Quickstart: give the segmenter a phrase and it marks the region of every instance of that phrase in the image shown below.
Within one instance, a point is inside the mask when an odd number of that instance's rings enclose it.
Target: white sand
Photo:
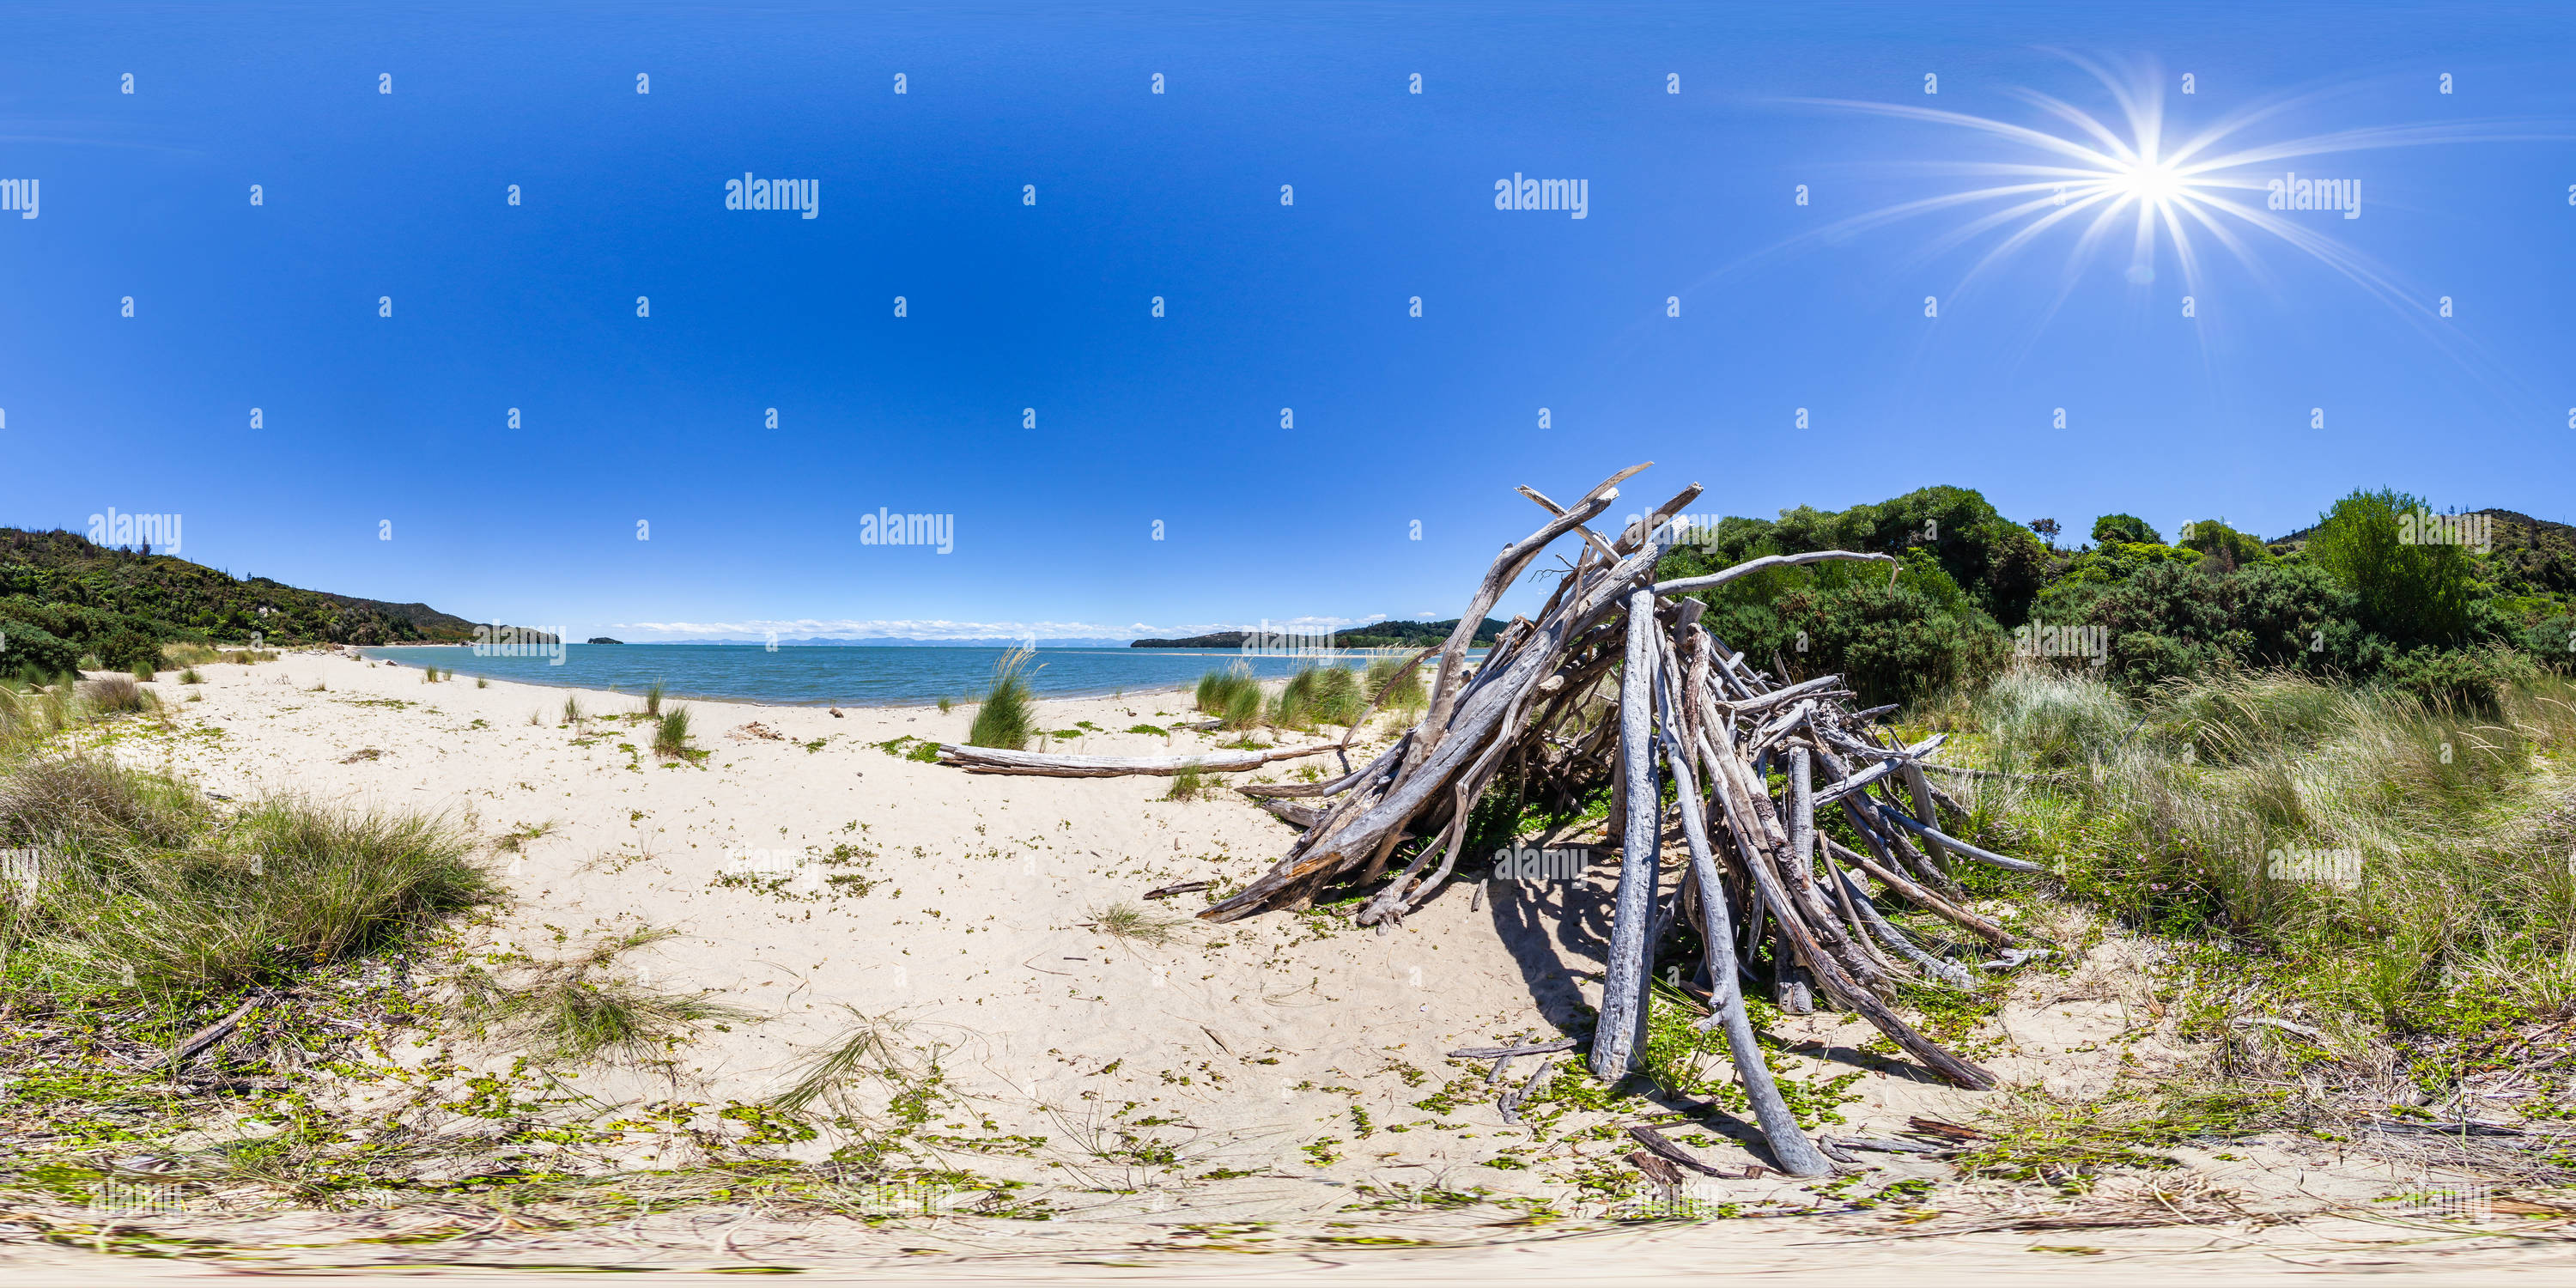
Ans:
[[[1193,878],[1241,884],[1267,868],[1295,833],[1240,797],[1166,802],[1168,780],[987,777],[893,756],[873,744],[895,738],[962,739],[972,712],[690,703],[703,766],[656,760],[641,722],[561,719],[567,691],[466,677],[425,685],[420,668],[306,653],[259,666],[207,665],[201,687],[158,680],[179,731],[117,744],[128,762],[168,767],[232,798],[291,791],[343,805],[448,812],[488,841],[534,826],[550,829],[516,855],[492,852],[516,899],[481,936],[544,957],[596,930],[669,927],[680,936],[629,955],[625,966],[658,987],[699,992],[762,1016],[684,1047],[673,1084],[640,1073],[588,1069],[576,1083],[610,1103],[751,1101],[779,1090],[801,1058],[848,1027],[851,1011],[905,1021],[912,1040],[946,1045],[945,1071],[999,1130],[1050,1138],[1032,1159],[961,1156],[963,1166],[1052,1186],[1065,1212],[1142,1218],[1174,1201],[1174,1182],[1219,1168],[1254,1174],[1225,1185],[1182,1187],[1192,1211],[1268,1217],[1329,1214],[1354,1201],[1356,1184],[1572,1196],[1567,1180],[1585,1169],[1624,1169],[1625,1139],[1551,1139],[1523,1169],[1487,1165],[1531,1136],[1500,1121],[1479,1065],[1443,1061],[1446,1050],[1556,1032],[1593,999],[1607,883],[1494,885],[1481,911],[1459,885],[1383,937],[1322,914],[1270,914],[1225,927],[1189,922],[1166,948],[1122,943],[1082,926],[1094,911]],[[2008,1082],[2097,1096],[2125,1053],[2150,1069],[2181,1059],[2136,960],[2106,950],[2076,973],[2031,980],[2007,1011],[1997,1050],[1976,1053]],[[2324,1167],[2303,1155],[2243,1146],[2235,1163],[2194,1156],[2242,1191],[2309,1206],[2386,1192],[2386,1174]],[[717,880],[749,850],[827,855],[842,845],[864,862],[832,869],[878,882],[857,898],[723,887]],[[1893,1135],[1911,1114],[1972,1119],[1984,1098],[1904,1076],[1868,1074],[1840,1132]],[[1043,727],[1173,725],[1189,718],[1183,693],[1042,702]],[[1848,1071],[1870,1030],[1817,1015],[1782,1028],[1814,1043],[1785,1070],[1803,1079]],[[1119,1169],[1085,1149],[1146,1118],[1163,1120],[1137,1134],[1176,1147],[1178,1169]],[[1096,732],[1054,749],[1130,756],[1212,745],[1208,735]],[[1702,1191],[1749,1204],[1809,1200],[1792,1182],[1704,1181]],[[1946,1165],[1876,1156],[1869,1188],[1903,1176],[1948,1177]],[[585,692],[575,696],[590,713],[636,713],[637,697]],[[1726,1168],[1758,1160],[1737,1143],[1715,1139],[1698,1152]],[[1447,1114],[1414,1104],[1452,1082],[1464,1094]],[[491,1069],[509,1053],[462,1050]],[[1186,916],[1204,895],[1159,904]],[[754,721],[781,738],[735,736]]]

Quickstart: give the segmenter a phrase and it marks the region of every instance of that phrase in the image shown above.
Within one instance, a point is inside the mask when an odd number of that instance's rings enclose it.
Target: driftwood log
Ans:
[[[1163,757],[1103,757],[1024,752],[959,744],[939,744],[940,761],[977,773],[1021,774],[1067,777],[1110,777],[1140,775],[1174,776],[1188,771],[1223,772],[1255,769],[1274,761],[1328,753],[1339,749],[1334,743],[1301,748],[1206,753]]]
[[[1774,1159],[1790,1175],[1825,1175],[1834,1164],[1798,1126],[1763,1061],[1741,990],[1763,964],[1784,1008],[1824,1004],[1865,1017],[1931,1074],[1964,1088],[1991,1088],[1993,1076],[1908,1025],[1890,1005],[1901,980],[1962,988],[1971,974],[1896,927],[1882,906],[1912,906],[2000,949],[2013,941],[2002,927],[1970,909],[1951,871],[1962,860],[2027,873],[2039,866],[1982,848],[1943,827],[1940,809],[1959,807],[1925,777],[1939,737],[1908,747],[1880,737],[1871,723],[1891,708],[1850,709],[1843,677],[1829,674],[1792,682],[1756,669],[1699,621],[1705,604],[1681,597],[1771,569],[1847,560],[1898,564],[1886,553],[1825,550],[1761,557],[1712,574],[1655,582],[1656,566],[1682,535],[1675,518],[1700,491],[1695,483],[1610,538],[1590,528],[1643,465],[1616,474],[1566,506],[1522,487],[1550,518],[1495,559],[1446,642],[1416,659],[1434,667],[1425,715],[1366,765],[1326,783],[1249,788],[1302,833],[1268,872],[1198,915],[1216,923],[1309,904],[1329,885],[1367,894],[1353,919],[1385,929],[1420,907],[1456,872],[1474,807],[1502,786],[1574,806],[1606,788],[1611,801],[1603,835],[1620,849],[1601,1005],[1586,1059],[1596,1076],[1616,1081],[1643,1059],[1652,972],[1676,928],[1695,929],[1700,978],[1684,990],[1711,1005],[1701,1028],[1720,1028]],[[941,759],[974,771],[1098,776],[1243,768],[1335,748],[1129,760],[1037,755],[942,745]],[[1535,617],[1515,618],[1470,672],[1474,628],[1555,541],[1579,540]],[[1507,1121],[1547,1066],[1504,1104]],[[1841,823],[1841,838],[1819,827],[1827,814]]]

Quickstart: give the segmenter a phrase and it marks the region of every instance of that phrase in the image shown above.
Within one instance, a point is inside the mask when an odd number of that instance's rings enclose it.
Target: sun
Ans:
[[[1964,274],[1961,290],[2045,237],[2072,234],[2075,243],[2058,299],[2074,286],[2081,263],[2126,241],[2126,281],[2139,287],[2158,281],[2157,264],[2168,256],[2180,271],[2182,290],[2198,291],[2212,249],[2222,249],[2261,278],[2264,246],[2281,246],[2322,263],[2400,312],[2413,305],[2391,274],[2320,228],[2284,215],[2262,195],[2309,159],[2390,148],[2568,138],[2565,122],[2471,122],[2350,128],[2311,137],[2258,138],[2282,122],[2306,114],[2326,90],[2249,105],[2185,136],[2163,92],[2164,78],[2148,65],[2118,72],[2084,57],[2063,55],[2095,79],[2117,111],[2099,114],[2036,90],[2015,95],[2037,111],[2033,125],[1907,104],[1797,99],[1808,105],[1896,118],[1972,132],[2007,145],[2006,152],[1954,159],[1928,157],[1904,163],[1908,168],[1984,178],[1984,182],[1870,211],[1775,247],[1816,239],[1827,242],[1927,214],[1964,214],[1966,218],[1920,243],[1926,260],[1978,242],[1992,243]]]

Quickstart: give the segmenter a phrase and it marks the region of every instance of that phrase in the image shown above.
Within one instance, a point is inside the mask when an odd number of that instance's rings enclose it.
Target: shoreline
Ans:
[[[956,709],[980,705],[983,697],[976,691],[927,697],[878,700],[823,699],[794,701],[665,688],[666,699],[793,710],[900,710],[935,709],[944,696]],[[1150,680],[1136,684],[1112,684],[1033,692],[1037,701],[1069,701],[1190,694],[1198,680],[1190,678],[1165,682]],[[627,697],[637,696],[620,686],[552,681],[541,674],[503,674],[466,667],[450,668],[442,661],[440,667],[461,676],[546,689],[588,692]],[[474,650],[477,645],[461,643],[385,645],[341,646],[344,655],[354,654],[371,664],[418,668],[401,658],[381,656],[386,649]],[[1203,657],[1213,659],[1280,658],[1278,654],[1156,649],[1134,651],[1153,657]],[[1365,650],[1340,650],[1334,657],[1292,658],[1321,664],[1344,665],[1376,660],[1383,655]],[[1038,652],[1125,655],[1129,650],[1083,647]],[[600,648],[666,647],[719,647],[761,649],[762,645],[638,645],[596,646]],[[1470,649],[1465,662],[1471,666],[1481,661],[1486,649]],[[797,648],[869,648],[865,645],[801,646]],[[1257,677],[1266,685],[1286,679],[1285,675]],[[937,648],[982,649],[1001,646],[957,645]]]

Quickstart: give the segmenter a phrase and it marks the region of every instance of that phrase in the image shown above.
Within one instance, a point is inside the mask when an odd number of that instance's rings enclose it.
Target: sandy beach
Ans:
[[[1462,1249],[1550,1241],[1512,1254],[1524,1268],[1574,1254],[1557,1237],[1609,1214],[1584,1177],[1624,1163],[1626,1124],[1675,1120],[1546,1103],[1544,1140],[1498,1113],[1500,1085],[1446,1051],[1582,1030],[1607,917],[1607,867],[1574,882],[1456,884],[1389,935],[1354,928],[1328,912],[1272,914],[1225,926],[1176,921],[1165,944],[1102,933],[1096,919],[1117,903],[1195,913],[1204,894],[1146,905],[1143,892],[1187,880],[1237,886],[1269,866],[1294,832],[1235,792],[1167,801],[1168,780],[977,776],[901,754],[966,733],[972,708],[843,709],[691,703],[699,763],[655,758],[636,696],[424,677],[421,668],[306,651],[261,666],[207,665],[199,686],[159,679],[169,721],[118,725],[112,753],[236,800],[290,792],[342,807],[441,813],[474,832],[510,896],[410,975],[426,991],[461,961],[559,960],[610,934],[673,932],[616,959],[620,974],[734,1009],[658,1065],[558,1069],[559,1083],[627,1126],[590,1164],[647,1169],[691,1162],[690,1134],[784,1089],[813,1056],[871,1016],[937,1069],[950,1096],[938,1115],[965,1173],[1048,1205],[1045,1223],[941,1215],[904,1246],[970,1263],[1107,1246],[1205,1254],[1205,1230],[1236,1224],[1329,1242],[1360,1223],[1398,1245]],[[2184,1063],[2184,1045],[2151,997],[2151,959],[2114,937],[2079,964],[2026,977],[1974,1048],[2006,1082],[2081,1100],[2109,1089],[2117,1072]],[[2288,1137],[2179,1151],[2183,1183],[2144,1182],[2175,1228],[2117,1234],[2134,1253],[2211,1266],[2205,1225],[2339,1220],[2337,1239],[2376,1247],[2389,1232],[2348,1218],[2410,1180],[2384,1163]],[[1969,1122],[1991,1101],[1861,1053],[1869,1029],[1821,1014],[1780,1020],[1782,1074],[1817,1081],[1851,1074],[1836,1133],[1891,1136],[1916,1115]],[[2029,1211],[2029,1192],[1943,1190],[1935,1208],[1903,1182],[1953,1181],[1946,1162],[1875,1153],[1829,1193],[1884,1196],[1863,1210],[1805,1218],[1817,1237],[1880,1237],[1894,1220],[1950,1222],[1953,1259],[2008,1252],[1960,1213],[1985,1203]],[[1213,745],[1175,691],[1041,703],[1054,751],[1160,755]],[[1716,1173],[1691,1176],[1697,1215],[1813,1209],[1826,1189],[1746,1169],[1765,1160],[1742,1123],[1721,1135],[1670,1127]],[[513,1079],[517,1050],[456,1032],[408,1030],[392,1055],[449,1093],[477,1074]],[[1774,1222],[1715,1222],[1701,1234],[1786,1274],[1802,1268]],[[890,1255],[884,1231],[760,1228],[825,1260]],[[349,1105],[422,1103],[421,1085],[338,1083]],[[840,1142],[829,1132],[769,1152],[817,1163]],[[1410,1201],[1427,1193],[1483,1195],[1463,1210]],[[1534,1199],[1553,1215],[1533,1225],[1511,1205]],[[671,1115],[657,1131],[633,1126],[646,1111]],[[240,1217],[277,1238],[279,1217]]]

